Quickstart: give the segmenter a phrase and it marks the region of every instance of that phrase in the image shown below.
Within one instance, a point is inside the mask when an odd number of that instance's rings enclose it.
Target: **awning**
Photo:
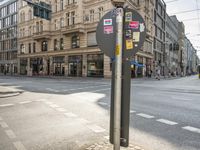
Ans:
[[[140,63],[137,62],[139,61],[131,61],[131,65],[134,65],[138,67],[145,67],[145,65]]]

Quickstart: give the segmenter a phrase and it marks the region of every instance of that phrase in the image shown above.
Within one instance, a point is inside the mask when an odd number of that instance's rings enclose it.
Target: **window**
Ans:
[[[36,33],[40,32],[39,31],[39,22],[36,22]]]
[[[63,50],[64,48],[63,38],[61,38],[60,41],[60,50]]]
[[[36,51],[36,43],[33,43],[33,53],[37,52]]]
[[[24,54],[25,52],[25,45],[23,44],[20,45],[20,50],[21,54]]]
[[[54,39],[54,49],[55,51],[58,50],[58,44],[57,39]]]
[[[28,15],[29,16],[29,20],[33,19],[32,18],[32,11],[30,9]]]
[[[66,26],[69,26],[70,24],[70,13],[67,13],[66,16]]]
[[[101,19],[103,15],[103,7],[100,7],[99,10],[99,19]]]
[[[32,27],[30,25],[29,30],[29,36],[33,35],[32,34],[31,30],[32,32]]]
[[[42,44],[42,51],[47,51],[48,49],[48,42],[47,41],[43,41]]]
[[[31,53],[31,43],[29,43],[29,53]]]
[[[96,36],[96,32],[89,32],[91,33],[87,33],[87,43],[88,47],[95,46],[97,45]]]
[[[60,0],[60,10],[63,10],[64,7],[63,0]]]
[[[43,23],[44,22],[40,21],[40,32],[43,32]]]
[[[54,29],[57,30],[57,20],[54,20]]]
[[[60,18],[60,26],[61,28],[64,27],[64,18]]]
[[[72,38],[72,48],[79,48],[80,46],[80,39],[78,35],[73,35]]]
[[[90,10],[90,21],[93,22],[94,20],[94,10]]]
[[[55,12],[57,12],[57,0],[55,0]]]
[[[71,12],[71,22],[73,26],[75,23],[75,12],[73,12],[75,11]]]

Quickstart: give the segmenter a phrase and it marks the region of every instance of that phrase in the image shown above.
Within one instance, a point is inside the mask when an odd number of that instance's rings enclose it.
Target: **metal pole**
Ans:
[[[120,136],[121,118],[121,92],[122,80],[121,82],[122,76],[122,54],[123,42],[122,44],[123,38],[123,17],[124,11],[123,13],[123,8],[117,8],[116,24],[117,25],[116,32],[116,43],[115,60],[115,79],[114,96],[114,150],[120,150]]]

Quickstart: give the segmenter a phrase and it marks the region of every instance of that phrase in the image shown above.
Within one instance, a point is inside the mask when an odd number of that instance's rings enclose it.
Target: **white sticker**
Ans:
[[[104,19],[104,26],[108,26],[112,25],[112,19]]]
[[[144,32],[145,28],[144,23],[140,23],[140,32]]]

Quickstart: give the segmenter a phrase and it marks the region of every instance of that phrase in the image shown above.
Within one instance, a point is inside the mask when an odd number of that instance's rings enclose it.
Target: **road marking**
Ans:
[[[105,106],[109,105],[108,104],[104,102],[98,102],[98,104]]]
[[[198,128],[193,127],[189,126],[184,126],[186,127],[181,127],[184,129],[192,132],[199,133],[200,133],[200,129]]]
[[[178,100],[189,101],[193,100],[189,98],[179,97],[172,96],[173,99]]]
[[[103,85],[99,86],[100,85],[96,86],[90,86],[81,88],[71,89],[62,90],[66,92],[68,91],[71,91],[78,90],[91,88],[100,87],[109,86],[107,85]]]
[[[45,99],[39,99],[34,101],[43,102],[48,101]]]
[[[19,102],[19,104],[25,104],[33,102],[31,101],[22,101],[24,102]]]
[[[44,102],[48,105],[52,105],[54,103],[52,102],[46,101]]]
[[[140,113],[136,115],[149,119],[155,118],[156,117],[146,114]]]
[[[16,149],[19,150],[26,150],[26,149],[22,143],[18,141],[13,143]]]
[[[164,119],[159,119],[155,121],[157,121],[165,124],[172,125],[177,125],[179,123],[168,120]]]
[[[5,131],[9,138],[12,139],[16,138],[16,136],[12,130],[7,130]]]
[[[102,89],[90,91],[90,92],[94,92],[107,91],[111,89],[112,88],[105,88],[107,89]]]
[[[56,108],[57,111],[62,112],[66,112],[67,110],[63,108]]]
[[[55,104],[50,104],[49,106],[53,108],[59,108],[59,106]]]
[[[0,105],[0,107],[5,107],[14,106],[14,104],[2,104],[4,105]]]
[[[7,123],[3,122],[0,122],[1,127],[4,128],[8,128],[8,127]]]
[[[0,119],[1,122],[3,120],[1,116]]]
[[[130,113],[135,113],[137,111],[131,110],[130,109]]]
[[[46,90],[54,92],[59,92],[59,90],[57,90],[50,88],[46,88]]]
[[[80,121],[84,124],[89,124],[91,122],[83,118],[79,118]]]
[[[101,127],[96,125],[95,125],[87,125],[87,127],[96,133],[106,132],[104,131],[106,130]]]
[[[65,116],[75,118],[73,117],[77,117],[77,115],[72,113],[64,113]]]

